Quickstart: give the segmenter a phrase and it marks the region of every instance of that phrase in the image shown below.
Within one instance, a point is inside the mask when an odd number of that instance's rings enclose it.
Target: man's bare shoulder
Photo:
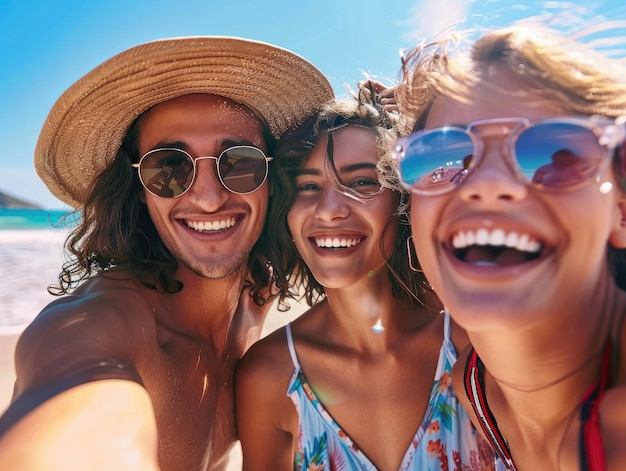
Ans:
[[[54,301],[44,308],[20,337],[16,349],[17,393],[23,388],[31,388],[69,374],[89,363],[113,361],[122,364],[132,364],[139,342],[146,338],[146,332],[155,331],[151,305],[141,287],[129,280],[98,277],[89,281],[74,293]]]
[[[145,289],[126,278],[117,276],[112,278],[96,277],[72,294],[62,297],[46,306],[25,330],[18,341],[15,354],[16,381],[11,405],[0,419],[0,435],[27,414],[45,402],[76,386],[103,379],[120,379],[142,384],[142,375],[137,366],[145,355],[154,355],[156,345],[155,324],[150,301]]]

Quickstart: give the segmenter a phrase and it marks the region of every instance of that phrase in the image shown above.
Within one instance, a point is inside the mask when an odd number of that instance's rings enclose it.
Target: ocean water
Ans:
[[[63,245],[74,219],[64,222],[62,219],[66,212],[58,211],[27,209],[0,209],[0,332],[20,331],[35,317],[43,307],[56,298],[47,292],[47,286],[56,282],[63,260]]]
[[[0,342],[2,334],[13,334],[21,332],[46,305],[57,298],[46,291],[49,284],[56,284],[64,259],[63,248],[66,237],[73,226],[72,218],[65,225],[60,222],[66,213],[62,211],[55,211],[24,209],[0,209]],[[271,312],[264,328],[267,333],[291,320],[308,308],[307,304],[292,302],[292,308],[288,313]]]

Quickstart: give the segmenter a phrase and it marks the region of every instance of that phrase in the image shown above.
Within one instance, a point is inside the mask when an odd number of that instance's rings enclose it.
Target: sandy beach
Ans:
[[[0,411],[4,411],[10,402],[15,376],[13,358],[15,345],[20,334],[33,317],[48,303],[55,298],[46,292],[46,286],[55,281],[62,259],[62,242],[64,234],[51,231],[0,231],[0,275],[2,279],[11,281],[0,288]],[[307,305],[299,305],[292,302],[292,309],[287,312],[280,312],[273,308],[268,315],[262,335],[265,335],[288,322],[305,310]],[[236,446],[231,456],[228,471],[241,471],[241,450]]]

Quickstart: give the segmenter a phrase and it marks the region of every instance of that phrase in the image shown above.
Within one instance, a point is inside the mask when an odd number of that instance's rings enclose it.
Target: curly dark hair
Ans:
[[[83,206],[77,211],[81,221],[70,233],[64,246],[68,259],[64,264],[58,278],[58,285],[52,285],[47,289],[51,294],[58,295],[67,294],[85,281],[114,267],[123,267],[132,279],[151,289],[169,293],[180,292],[183,288],[182,282],[174,278],[178,263],[163,243],[141,198],[144,190],[136,171],[130,164],[139,160],[139,131],[142,122],[149,113],[149,108],[131,124],[113,161],[95,180],[91,191]],[[267,241],[267,222],[248,259],[248,281],[251,285],[250,295],[259,306],[271,299],[260,293],[266,292],[272,282],[270,265],[272,261],[268,256]],[[276,141],[264,120],[255,113],[260,124],[268,155],[272,155],[276,145]]]
[[[302,292],[307,304],[311,306],[326,297],[324,287],[317,281],[304,261],[300,258],[292,238],[287,222],[287,215],[297,196],[296,176],[307,160],[323,134],[331,135],[339,120],[348,125],[357,125],[373,130],[376,134],[379,155],[384,154],[398,135],[391,118],[380,106],[376,107],[369,101],[369,97],[360,93],[357,100],[336,100],[328,104],[315,114],[310,116],[300,125],[289,130],[281,137],[276,152],[277,157],[270,182],[273,200],[268,212],[268,222],[273,229],[268,233],[270,259],[281,261],[274,266],[274,274],[277,286],[282,290],[279,299],[279,310],[289,310],[286,298],[298,299]],[[426,305],[425,291],[431,289],[422,273],[411,270],[408,263],[408,240],[411,234],[410,223],[405,211],[397,211],[390,215],[383,233],[397,226],[397,233],[392,252],[384,255],[381,236],[381,252],[387,260],[394,297],[407,300]],[[408,193],[400,189],[393,188],[397,196],[398,208],[405,208],[408,198]]]

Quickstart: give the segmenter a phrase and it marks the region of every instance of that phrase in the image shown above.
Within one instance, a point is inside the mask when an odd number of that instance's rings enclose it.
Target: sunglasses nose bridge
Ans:
[[[468,199],[486,201],[493,198],[497,200],[520,198],[524,191],[518,175],[519,171],[514,153],[515,129],[507,123],[495,122],[482,122],[467,128],[466,133],[472,141],[473,152],[471,161],[464,162],[464,166],[469,172],[457,183],[457,187]]]
[[[208,164],[212,167],[213,174],[219,179],[219,166],[218,168],[219,157],[211,156],[200,156],[198,157],[192,158],[193,165],[194,177],[197,177],[199,171],[200,165],[200,161],[207,160],[211,161],[211,160],[216,162]]]
[[[211,156],[200,156],[192,159],[195,167],[196,166],[197,167],[199,161],[204,160],[214,160],[217,162],[219,159],[219,157]]]
[[[463,199],[484,204],[488,204],[506,201],[521,201],[527,194],[527,185],[519,179],[518,171],[504,154],[501,142],[493,142],[493,145],[485,145],[476,165],[456,188]]]
[[[508,172],[517,177],[519,170],[519,166],[515,152],[515,146],[519,133],[519,122],[514,126],[501,122],[497,122],[493,124],[487,123],[473,126],[467,130],[474,137],[475,160],[472,168],[479,169],[497,168]]]
[[[218,163],[219,157],[211,156],[200,156],[192,159],[193,165],[193,178],[187,191],[191,191],[193,190],[205,193],[210,189],[227,190],[224,186],[219,171]],[[209,162],[202,164],[203,160],[215,161],[215,163]]]

